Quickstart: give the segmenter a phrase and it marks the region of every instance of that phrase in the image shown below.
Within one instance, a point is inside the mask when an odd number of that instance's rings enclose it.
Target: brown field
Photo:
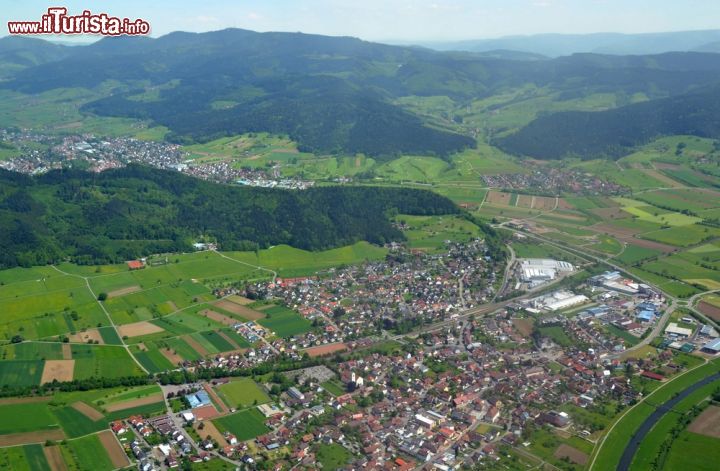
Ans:
[[[720,438],[720,407],[716,406],[710,406],[702,412],[688,427],[688,431],[699,434],[716,438]]]
[[[212,402],[221,408],[221,412],[224,414],[229,412],[228,408],[225,404],[220,398],[211,386],[206,383],[203,387],[206,391],[210,397]]]
[[[558,209],[567,210],[572,210],[576,209],[576,208],[563,198],[559,198],[558,203]]]
[[[26,444],[43,443],[49,440],[59,441],[66,438],[64,432],[59,428],[56,429],[31,432],[0,435],[0,447],[6,447]]]
[[[53,397],[45,397],[39,396],[37,397],[26,397],[10,398],[6,398],[0,399],[0,405],[9,405],[29,403],[49,402]]]
[[[93,421],[97,421],[103,418],[104,416],[103,414],[89,405],[81,401],[78,401],[70,405],[75,409]]]
[[[43,371],[40,384],[50,383],[54,380],[61,382],[72,381],[75,362],[75,360],[46,360]]]
[[[133,337],[150,334],[162,332],[165,330],[160,327],[147,321],[138,322],[124,325],[117,327],[118,332],[121,337]]]
[[[516,202],[516,206],[520,207],[531,208],[533,204],[534,197],[529,195],[518,195],[517,201]]]
[[[211,419],[215,417],[219,416],[219,413],[215,407],[211,404],[203,406],[193,409],[192,412],[197,420],[204,420]]]
[[[536,196],[533,203],[533,209],[547,210],[551,210],[556,208],[556,198]]]
[[[183,363],[184,359],[173,351],[173,349],[165,348],[158,349],[162,355],[170,361],[174,365],[179,365]]]
[[[218,307],[231,313],[236,314],[243,318],[251,321],[265,318],[266,316],[262,313],[242,305],[234,303],[234,302],[224,299],[213,304]]]
[[[104,408],[109,412],[113,412],[127,409],[144,405],[152,404],[162,402],[164,398],[162,392],[157,393],[153,394],[128,401],[119,402],[109,405]]]
[[[347,350],[348,346],[344,343],[336,343],[332,344],[329,344],[313,347],[308,348],[304,350],[311,357],[318,357],[328,355],[333,353]]]
[[[529,318],[517,318],[512,320],[515,327],[525,338],[531,335],[533,328],[533,320]]]
[[[125,452],[114,434],[109,430],[104,430],[98,434],[98,436],[109,457],[115,468],[120,468],[128,466],[130,462]]]
[[[189,346],[199,354],[204,357],[208,355],[209,353],[204,347],[191,337],[187,335],[180,338],[185,341]]]
[[[492,190],[487,193],[486,200],[487,203],[503,205],[508,206],[510,202],[511,194],[507,193],[500,192]]]
[[[45,455],[47,461],[50,467],[51,471],[67,471],[68,469],[66,464],[62,456],[61,451],[59,446],[55,445],[53,446],[43,447],[43,451]]]
[[[63,343],[62,345],[62,349],[63,359],[67,360],[72,359],[72,352],[71,345],[68,343]]]
[[[587,462],[589,457],[585,453],[570,446],[565,444],[561,444],[555,452],[554,455],[557,458],[561,459],[567,457],[571,461],[577,464],[584,466]]]
[[[720,321],[720,308],[711,304],[706,301],[701,301],[697,306],[698,310],[703,314],[711,318],[716,321]]]
[[[672,246],[648,240],[638,238],[633,236],[642,231],[633,229],[616,227],[606,224],[598,224],[588,227],[588,229],[601,233],[613,236],[619,240],[626,243],[642,247],[661,251],[665,253],[669,253],[677,250],[677,247]]]
[[[224,332],[218,331],[218,335],[226,340],[231,345],[236,349],[240,349],[239,345],[231,338],[226,334]]]
[[[252,304],[254,301],[245,297],[237,295],[232,295],[227,298],[227,299],[237,304],[244,305]]]
[[[200,312],[199,314],[205,316],[210,319],[228,326],[236,324],[239,322],[238,320],[223,314],[207,309]]]
[[[119,289],[114,290],[107,293],[108,299],[116,297],[120,297],[124,295],[130,294],[141,290],[141,287],[139,285],[131,286]]]
[[[104,341],[101,336],[97,329],[90,329],[84,332],[78,332],[69,336],[70,342],[81,343],[86,343],[91,340],[100,344],[104,344]]]
[[[622,219],[627,218],[631,215],[618,207],[614,207],[612,208],[598,208],[590,210],[593,213],[599,216],[605,220],[612,219]]]
[[[224,446],[227,442],[224,437],[222,433],[217,429],[211,421],[203,421],[204,426],[202,430],[198,430],[199,424],[197,423],[195,424],[195,428],[202,438],[209,436],[213,439],[217,441],[220,446]]]

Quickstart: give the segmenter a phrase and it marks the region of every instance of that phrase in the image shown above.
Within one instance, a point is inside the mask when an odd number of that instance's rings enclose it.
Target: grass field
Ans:
[[[716,438],[683,431],[680,435],[674,442],[665,462],[665,469],[671,470],[678,469],[689,469],[701,471],[712,471],[720,461],[720,440]]]
[[[352,458],[352,454],[344,447],[338,444],[332,443],[334,444],[322,444],[317,447],[316,456],[318,462],[322,464],[324,470],[335,470],[343,468]]]
[[[268,432],[270,430],[264,423],[264,416],[255,408],[245,410],[214,420],[213,422],[220,432],[228,431],[236,436],[239,441],[246,441]]]
[[[268,309],[264,310],[268,317],[257,321],[260,325],[269,329],[279,337],[288,337],[309,331],[311,328],[311,323],[294,311],[282,306],[275,306]]]
[[[58,427],[57,419],[53,416],[44,404],[32,403],[24,403],[19,404],[14,404],[0,405],[0,416],[9,419],[0,421],[0,434],[17,433],[53,429]],[[8,420],[13,417],[17,420]]]
[[[338,396],[342,395],[346,393],[346,391],[338,381],[334,380],[330,380],[323,383],[321,385],[324,389],[334,396]]]
[[[66,462],[71,463],[76,466],[78,470],[86,470],[90,471],[103,469],[108,470],[115,469],[105,449],[97,436],[95,434],[67,441],[62,447],[62,452]]]
[[[228,407],[238,409],[240,409],[254,405],[264,404],[270,400],[266,393],[250,378],[234,378],[229,383],[221,385],[217,387],[218,394]]]
[[[566,347],[572,345],[573,343],[570,337],[566,334],[564,329],[559,326],[554,326],[550,327],[539,327],[538,330],[542,336],[548,337],[552,339],[558,345]]]

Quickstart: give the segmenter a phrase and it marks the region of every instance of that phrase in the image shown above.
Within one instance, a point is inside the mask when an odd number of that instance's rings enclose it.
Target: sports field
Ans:
[[[266,393],[251,378],[233,378],[230,382],[217,387],[218,394],[228,407],[232,408],[239,409],[255,405],[264,404],[270,400]]]
[[[265,418],[257,409],[252,408],[216,419],[213,422],[220,432],[228,431],[236,436],[239,441],[246,441],[268,432],[270,429],[264,424]]]

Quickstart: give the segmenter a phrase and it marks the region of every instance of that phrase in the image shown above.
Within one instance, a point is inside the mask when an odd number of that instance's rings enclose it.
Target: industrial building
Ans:
[[[688,337],[692,335],[693,331],[692,329],[688,328],[679,327],[677,323],[671,322],[665,330],[665,333],[677,336]]]
[[[520,261],[520,277],[522,281],[534,285],[538,285],[557,278],[558,274],[562,272],[572,272],[574,269],[573,265],[567,262],[548,259],[525,259]]]

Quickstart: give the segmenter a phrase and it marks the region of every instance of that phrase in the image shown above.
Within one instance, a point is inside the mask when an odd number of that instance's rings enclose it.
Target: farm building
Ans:
[[[671,322],[665,330],[665,333],[678,336],[688,337],[692,335],[693,331],[692,329],[679,327],[677,323]]]
[[[720,352],[720,339],[715,339],[710,341],[703,345],[701,349],[702,351],[707,353],[716,354]]]
[[[141,260],[132,260],[127,262],[127,265],[130,270],[138,270],[144,268],[145,268],[145,263]]]

